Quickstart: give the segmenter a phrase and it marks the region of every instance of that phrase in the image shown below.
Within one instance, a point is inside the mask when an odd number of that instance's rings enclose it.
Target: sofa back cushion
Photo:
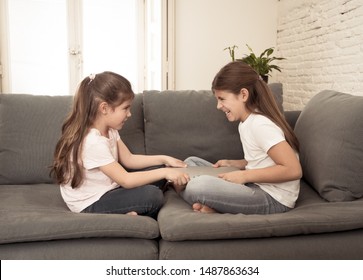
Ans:
[[[283,105],[283,88],[282,83],[269,83],[268,86],[272,93],[279,108],[281,112],[284,112]]]
[[[301,113],[297,121],[295,128],[295,132],[300,142],[300,159],[302,166],[305,180],[309,182],[319,193],[324,198],[329,201],[350,201],[363,196],[363,97],[346,94],[333,91],[323,91],[312,98]]]
[[[131,117],[127,121],[119,132],[120,136],[123,141],[128,147],[132,153],[137,154],[145,154],[145,147],[144,126],[143,103],[143,94],[136,94],[131,107]]]
[[[49,176],[49,167],[52,163],[55,146],[61,134],[61,126],[67,114],[70,110],[72,100],[72,96],[37,96],[22,94],[0,94],[0,184],[22,184],[49,183],[53,181]]]
[[[186,91],[148,91],[144,92],[145,140],[147,154],[164,154],[173,156],[183,160],[190,156],[197,156],[213,162],[223,158],[238,159],[243,158],[243,153],[238,132],[238,123],[229,123],[223,112],[216,110],[217,102],[211,91]]]

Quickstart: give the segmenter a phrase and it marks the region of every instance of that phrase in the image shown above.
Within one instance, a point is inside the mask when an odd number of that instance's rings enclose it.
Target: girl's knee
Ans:
[[[191,197],[195,197],[207,193],[210,189],[213,180],[210,179],[213,177],[206,175],[202,175],[194,178],[188,183],[183,196]]]
[[[147,185],[143,187],[143,202],[140,206],[139,208],[142,209],[139,214],[149,216],[153,218],[156,218],[158,212],[163,205],[164,203],[164,199],[163,192],[158,188],[152,185]]]
[[[211,166],[212,164],[206,160],[203,159],[195,156],[191,156],[184,160],[184,162],[189,166]]]
[[[187,158],[183,161],[189,166],[194,166],[197,161],[198,163],[199,159],[200,158],[193,156],[191,156]]]
[[[152,185],[149,185],[145,186],[145,195],[148,201],[149,200],[154,202],[157,204],[162,204],[164,199],[163,193],[161,189]]]
[[[198,176],[189,181],[188,186],[187,184],[188,188],[190,185],[192,188],[199,189],[203,189],[207,188],[211,185],[213,185],[216,178],[212,176],[208,175],[202,175]]]

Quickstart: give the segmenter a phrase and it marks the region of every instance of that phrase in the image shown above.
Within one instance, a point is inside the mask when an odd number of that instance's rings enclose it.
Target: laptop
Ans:
[[[239,170],[241,170],[235,167],[218,167],[218,168],[210,166],[189,166],[184,168],[179,168],[177,169],[181,171],[188,174],[190,178],[194,178],[203,175],[208,175],[216,177],[218,177],[219,174],[226,173]]]

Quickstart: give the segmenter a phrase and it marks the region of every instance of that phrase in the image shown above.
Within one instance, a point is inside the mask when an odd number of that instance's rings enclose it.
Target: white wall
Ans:
[[[277,20],[277,0],[175,0],[175,80],[176,90],[193,89],[197,90],[204,89],[210,89],[211,83],[215,75],[221,67],[230,61],[230,57],[227,51],[222,50],[229,46],[236,45],[240,47],[236,50],[237,58],[249,52],[245,44],[249,44],[256,53],[260,54],[264,49],[276,46]],[[274,81],[275,72],[269,80]]]
[[[302,109],[313,96],[323,90],[335,90],[356,95],[363,95],[363,0],[280,0],[278,4],[278,25],[277,42],[279,54],[287,58],[287,60],[282,61],[283,72],[277,74],[278,80],[284,84],[284,109]]]

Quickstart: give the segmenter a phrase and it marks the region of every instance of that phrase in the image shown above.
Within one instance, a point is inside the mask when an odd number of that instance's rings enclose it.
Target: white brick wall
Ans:
[[[285,56],[286,60],[278,61],[279,65],[283,68],[281,73],[277,72],[276,79],[284,85],[284,108],[288,110],[301,110],[312,97],[322,90],[329,89],[357,95],[363,95],[363,0],[280,0],[278,6],[277,47],[277,56]]]

